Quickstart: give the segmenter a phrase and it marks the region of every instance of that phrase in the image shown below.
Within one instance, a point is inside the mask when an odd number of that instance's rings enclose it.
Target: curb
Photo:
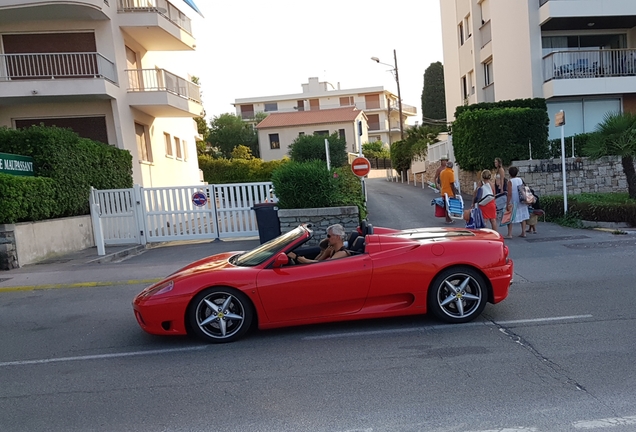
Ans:
[[[96,258],[86,261],[86,263],[96,263],[98,264],[111,262],[123,259],[129,257],[141,254],[141,253],[145,252],[146,248],[144,245],[136,245],[110,254],[109,254]]]

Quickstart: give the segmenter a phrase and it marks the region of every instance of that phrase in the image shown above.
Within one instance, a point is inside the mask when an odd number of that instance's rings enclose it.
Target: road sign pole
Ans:
[[[565,149],[565,134],[564,130],[565,128],[563,124],[561,127],[561,151],[562,155],[561,159],[562,165],[562,170],[563,192],[564,214],[567,214],[568,210],[567,192],[566,177]]]

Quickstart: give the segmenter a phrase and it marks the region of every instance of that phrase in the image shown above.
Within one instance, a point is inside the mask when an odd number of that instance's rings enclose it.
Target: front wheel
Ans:
[[[195,296],[188,309],[188,319],[191,327],[196,335],[207,342],[216,343],[232,342],[239,339],[249,330],[254,314],[252,306],[248,298],[241,292],[228,288],[209,288]]]
[[[429,310],[440,320],[450,323],[463,323],[471,321],[481,314],[486,305],[488,294],[487,284],[482,275],[472,268],[466,267],[457,267],[444,270],[435,278],[429,289],[428,296],[428,302]]]

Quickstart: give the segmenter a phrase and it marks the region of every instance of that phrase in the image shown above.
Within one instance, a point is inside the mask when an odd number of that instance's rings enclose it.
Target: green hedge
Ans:
[[[486,102],[468,105],[457,106],[455,113],[455,118],[459,117],[459,115],[466,111],[487,110],[499,108],[526,108],[544,110],[547,118],[547,105],[545,99],[541,98],[533,98],[531,99],[525,99],[505,100],[497,102]]]
[[[588,142],[594,134],[592,133],[584,133],[564,138],[566,157],[572,157],[572,139],[574,138],[574,149],[576,157],[586,156],[584,149]],[[550,140],[548,142],[550,149],[549,153],[551,158],[561,158],[561,138],[556,139]]]
[[[479,171],[493,166],[494,158],[500,157],[505,165],[509,165],[513,160],[524,160],[529,158],[529,142],[532,143],[532,159],[549,158],[549,152],[547,140],[549,119],[546,110],[535,108],[505,107],[501,108],[462,110],[453,124],[453,144],[456,160],[463,170],[472,171]]]
[[[57,209],[57,190],[54,179],[42,177],[23,177],[4,174],[0,174],[0,199],[2,203],[0,206],[0,220],[4,223],[13,223],[27,221],[34,221],[46,219],[52,217]]]
[[[258,182],[271,181],[273,171],[288,161],[288,159],[269,161],[265,162],[258,158],[250,159],[216,159],[206,155],[203,155],[198,157],[199,167],[203,172],[204,180],[210,184],[238,183],[249,182]]]
[[[274,189],[280,208],[288,209],[305,208],[331,207],[355,205],[359,208],[360,217],[366,217],[366,211],[363,198],[360,179],[352,173],[349,166],[334,168],[327,170],[326,163],[317,160],[302,162],[290,162],[283,165],[274,171],[272,178]]]
[[[636,227],[636,202],[632,201],[620,202],[590,202],[581,197],[575,195],[573,196],[568,196],[568,214],[578,219],[589,221],[602,222],[619,222],[629,223],[631,226]],[[555,196],[542,196],[540,199],[541,208],[545,211],[547,219],[557,219],[564,216],[563,196],[553,195]]]
[[[326,162],[326,158],[325,139],[327,139],[329,144],[330,162],[331,166],[337,167],[346,165],[348,162],[348,157],[346,149],[346,140],[339,137],[336,132],[328,136],[324,135],[304,135],[300,136],[293,141],[289,148],[289,154],[292,161],[299,162],[303,162],[313,160],[318,160]]]
[[[0,223],[12,220],[39,220],[47,218],[63,217],[81,215],[89,213],[90,186],[100,189],[132,188],[132,155],[126,150],[118,149],[112,146],[80,137],[71,130],[53,127],[35,126],[29,128],[16,130],[4,127],[0,128],[0,152],[33,157],[34,163],[34,171],[37,178],[45,177],[53,180],[52,188],[44,192],[54,199],[54,203],[49,203],[49,199],[39,199],[32,205],[38,207],[27,211],[30,216],[23,216],[23,204],[17,203],[8,204],[8,196],[18,197],[35,184],[45,185],[49,182],[31,183],[27,181],[18,187],[21,181],[4,183],[20,189],[23,192],[10,192],[7,188],[0,196],[3,205],[15,209],[15,213],[6,214],[0,219]]]

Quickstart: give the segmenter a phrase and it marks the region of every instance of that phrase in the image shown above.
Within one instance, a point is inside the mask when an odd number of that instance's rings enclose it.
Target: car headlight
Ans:
[[[165,282],[164,282],[146,289],[139,294],[139,298],[147,298],[154,295],[164,294],[172,290],[174,286],[174,280],[170,280]]]

